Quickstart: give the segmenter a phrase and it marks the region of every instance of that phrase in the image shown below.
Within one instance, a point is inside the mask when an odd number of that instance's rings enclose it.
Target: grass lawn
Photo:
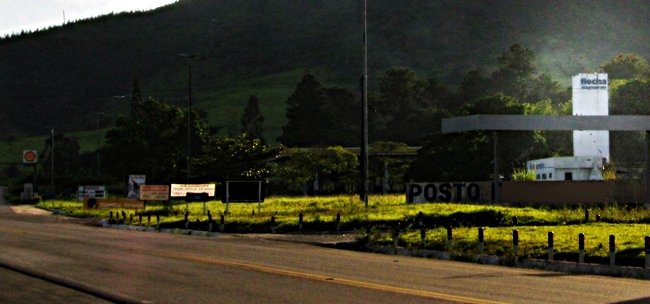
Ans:
[[[615,235],[617,258],[629,259],[631,264],[638,263],[643,256],[644,237],[650,234],[650,209],[633,209],[617,206],[589,207],[589,221],[585,219],[585,208],[577,207],[554,208],[501,206],[478,204],[443,203],[421,204],[406,204],[404,195],[382,195],[370,196],[368,209],[356,196],[341,195],[318,197],[268,197],[263,204],[231,204],[227,206],[219,201],[211,201],[205,204],[205,210],[209,210],[218,227],[223,213],[227,232],[270,232],[273,216],[275,232],[293,233],[298,231],[298,214],[303,213],[303,230],[321,233],[337,231],[337,227],[344,231],[354,231],[371,243],[389,245],[395,243],[395,229],[399,225],[400,233],[397,243],[402,246],[416,248],[421,245],[419,221],[425,225],[426,249],[447,250],[447,226],[453,226],[453,251],[460,253],[478,253],[478,227],[484,227],[485,253],[500,255],[512,254],[513,229],[517,230],[520,239],[518,253],[522,256],[546,258],[548,232],[553,231],[556,259],[577,260],[578,248],[578,234],[583,233],[587,236],[585,250],[587,257],[595,261],[603,260],[609,257],[609,235]],[[191,228],[205,229],[207,218],[203,203],[172,202],[168,205],[148,202],[146,210],[137,212],[143,215],[143,225],[156,225],[156,215],[160,216],[160,227],[184,227],[184,214],[187,208]],[[123,210],[84,210],[80,201],[46,201],[38,204],[42,207],[64,210],[69,216],[109,218],[109,212],[119,213]],[[125,210],[127,217],[134,213],[134,223],[139,225],[139,219],[134,210]],[[334,222],[340,213],[340,227]],[[513,225],[513,217],[517,217],[517,226]],[[154,216],[150,223],[147,219],[147,215]],[[601,220],[596,221],[597,214]]]

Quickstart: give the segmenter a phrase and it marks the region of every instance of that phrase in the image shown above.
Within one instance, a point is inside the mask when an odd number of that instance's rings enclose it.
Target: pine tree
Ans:
[[[257,97],[252,94],[249,99],[241,120],[242,127],[241,132],[245,134],[248,138],[253,139],[259,139],[263,142],[265,142],[262,135],[263,129],[263,125],[264,119],[260,110]]]

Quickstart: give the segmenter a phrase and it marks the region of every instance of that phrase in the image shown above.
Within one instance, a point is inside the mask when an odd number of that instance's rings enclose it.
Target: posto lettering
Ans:
[[[410,204],[416,201],[422,201],[417,198],[422,198],[427,202],[434,202],[438,201],[445,202],[458,202],[463,201],[463,197],[470,201],[478,201],[480,198],[480,188],[478,184],[474,183],[416,183],[412,184],[408,184],[407,191],[407,200]]]

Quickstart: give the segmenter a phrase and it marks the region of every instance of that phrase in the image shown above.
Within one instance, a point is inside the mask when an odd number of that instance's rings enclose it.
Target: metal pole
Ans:
[[[189,184],[191,177],[191,120],[192,98],[192,64],[191,59],[196,56],[192,54],[179,54],[179,56],[186,58],[188,61],[188,97],[187,112],[188,110],[187,117],[187,153],[186,157],[187,163],[187,181]]]
[[[54,140],[54,128],[51,128],[51,156],[50,154],[51,161],[50,184],[51,182],[50,188],[51,186],[50,190],[55,194],[56,192],[54,186],[54,145],[55,141]]]
[[[192,97],[191,86],[192,88],[191,82],[192,66],[188,56],[188,110],[187,133],[187,180],[189,184],[191,177],[191,118],[192,102],[191,95]]]
[[[494,179],[493,177],[494,183],[494,199],[496,204],[499,204],[501,201],[501,191],[499,182],[500,180],[499,175],[498,152],[498,132],[494,130],[493,135],[493,148],[494,160],[493,158],[494,166]]]
[[[362,127],[363,131],[362,148],[362,184],[363,182],[362,197],[365,208],[368,208],[368,192],[369,188],[368,181],[368,99],[367,94],[368,84],[368,57],[367,48],[368,50],[367,41],[367,0],[364,0],[363,27],[363,58],[364,62],[363,79],[363,99],[362,104],[363,112]]]

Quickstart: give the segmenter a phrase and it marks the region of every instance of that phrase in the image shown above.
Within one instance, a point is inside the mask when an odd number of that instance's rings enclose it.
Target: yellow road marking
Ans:
[[[447,294],[443,293],[433,292],[373,283],[349,279],[331,277],[309,273],[293,271],[261,265],[221,259],[166,253],[157,255],[164,257],[184,260],[208,264],[221,265],[262,272],[310,280],[363,288],[381,291],[441,300],[475,304],[502,304],[505,302],[500,302]]]

